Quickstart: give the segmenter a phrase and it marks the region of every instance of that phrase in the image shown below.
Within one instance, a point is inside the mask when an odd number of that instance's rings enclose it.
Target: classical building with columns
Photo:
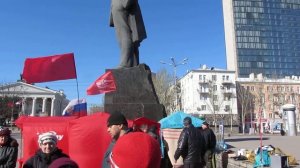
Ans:
[[[66,97],[63,91],[58,91],[47,88],[44,88],[22,82],[15,82],[17,83],[8,84],[1,86],[0,87],[0,97],[6,96],[17,97],[20,99],[19,104],[19,115],[38,116],[59,116],[63,113],[62,112],[67,105],[69,101]]]

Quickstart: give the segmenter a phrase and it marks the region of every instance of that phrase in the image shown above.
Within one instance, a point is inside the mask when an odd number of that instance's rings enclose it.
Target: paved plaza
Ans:
[[[262,145],[272,145],[272,146],[280,148],[283,152],[289,155],[291,155],[295,157],[298,163],[300,163],[300,136],[290,136],[272,135],[266,134],[262,136]],[[235,151],[242,148],[244,149],[253,150],[260,146],[260,136],[258,135],[233,135],[235,136],[225,137],[225,141],[228,145],[228,148]]]
[[[298,136],[288,136],[274,135],[266,134],[262,136],[262,144],[265,145],[271,145],[279,148],[284,152],[289,155],[291,155],[295,157],[298,163],[300,163],[300,137],[298,132]],[[249,135],[247,134],[243,135],[239,134],[237,135],[233,135],[229,137],[225,137],[225,141],[228,145],[228,148],[234,151],[236,151],[241,148],[250,150],[254,150],[258,147],[260,146],[260,136],[258,135]],[[20,144],[21,142],[21,137],[19,132],[16,132],[12,134],[13,137],[17,139]],[[22,152],[20,148],[19,152],[19,156],[20,156]],[[300,168],[300,165],[296,166]]]

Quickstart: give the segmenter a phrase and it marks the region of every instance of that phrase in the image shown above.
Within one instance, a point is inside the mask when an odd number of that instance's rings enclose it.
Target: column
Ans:
[[[50,116],[54,116],[54,108],[55,98],[52,98],[51,107],[51,112]]]
[[[36,101],[36,97],[33,97],[32,100],[32,109],[31,116],[35,116],[35,111]]]
[[[26,111],[26,99],[28,98],[22,98],[22,115],[25,115]]]
[[[45,113],[46,111],[46,102],[47,98],[45,97],[43,98],[42,109],[42,113]]]

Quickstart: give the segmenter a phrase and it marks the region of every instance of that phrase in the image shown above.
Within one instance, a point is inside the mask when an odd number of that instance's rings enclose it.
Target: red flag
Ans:
[[[77,78],[75,64],[74,58],[74,54],[72,53],[69,53],[65,54],[51,56],[34,58],[26,58],[25,63],[23,71],[23,80],[24,78],[27,83],[35,83],[53,81],[60,80]]]
[[[87,90],[87,95],[94,95],[99,94],[106,93],[114,91],[116,91],[116,86],[115,81],[113,75],[111,71],[109,71],[107,72],[96,80],[96,81],[89,86]]]

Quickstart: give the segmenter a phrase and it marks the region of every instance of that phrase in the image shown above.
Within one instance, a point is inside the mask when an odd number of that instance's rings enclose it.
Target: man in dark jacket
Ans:
[[[124,115],[120,112],[115,112],[111,114],[107,121],[107,128],[108,126],[107,132],[111,135],[112,139],[112,140],[105,153],[104,156],[102,163],[102,168],[111,168],[110,159],[109,157],[117,140],[122,136],[130,132],[130,129],[128,128],[128,124],[126,119]]]
[[[205,121],[202,125],[202,135],[205,141],[206,150],[204,155],[204,159],[206,168],[211,168],[215,167],[215,162],[213,158],[215,148],[216,144],[216,137],[213,131],[209,128],[209,124]]]
[[[55,133],[50,131],[39,135],[38,144],[39,142],[39,149],[34,156],[27,160],[23,167],[24,168],[48,168],[51,163],[55,160],[62,157],[69,157],[69,156],[63,153],[62,150],[57,148],[57,138]]]
[[[18,145],[17,141],[10,136],[11,135],[11,131],[7,128],[0,127],[0,168],[15,168],[16,166],[17,159],[18,153]]]
[[[201,157],[202,145],[203,143],[199,129],[195,128],[190,117],[185,117],[183,123],[184,121],[184,128],[182,131],[178,140],[178,146],[176,151],[174,155],[175,162],[180,158],[178,157],[182,156],[184,165],[184,168],[201,168]]]

